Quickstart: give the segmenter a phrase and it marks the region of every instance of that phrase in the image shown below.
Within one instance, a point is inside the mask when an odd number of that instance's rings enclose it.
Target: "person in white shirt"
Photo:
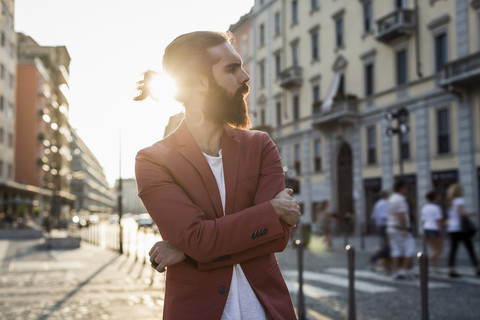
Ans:
[[[389,240],[390,252],[392,259],[393,279],[401,279],[410,278],[413,276],[409,270],[415,251],[415,243],[410,229],[411,229],[408,205],[406,200],[407,186],[404,180],[398,180],[394,186],[394,193],[389,197],[388,204],[387,232]]]
[[[437,198],[434,191],[429,191],[425,196],[428,202],[422,207],[421,216],[421,220],[423,228],[425,239],[430,249],[429,259],[433,272],[438,273],[438,257],[441,253],[443,248],[442,225],[443,216],[441,210],[440,206],[436,202]]]
[[[475,269],[476,275],[480,277],[480,266],[477,259],[473,245],[473,242],[470,236],[465,235],[462,231],[461,226],[461,217],[465,217],[474,215],[474,213],[464,211],[465,203],[463,197],[463,188],[458,184],[452,184],[447,191],[448,215],[447,231],[448,231],[450,238],[450,250],[448,263],[450,268],[449,275],[451,277],[460,277],[460,274],[457,273],[455,267],[456,254],[459,242],[463,242],[469,254],[472,264]]]

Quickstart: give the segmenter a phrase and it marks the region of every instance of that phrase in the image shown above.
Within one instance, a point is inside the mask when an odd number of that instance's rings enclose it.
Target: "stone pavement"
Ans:
[[[82,242],[81,247],[73,250],[47,250],[44,238],[33,240],[0,240],[0,319],[12,320],[98,319],[140,319],[145,320],[162,318],[164,283],[164,275],[154,272],[149,265],[130,257]]]

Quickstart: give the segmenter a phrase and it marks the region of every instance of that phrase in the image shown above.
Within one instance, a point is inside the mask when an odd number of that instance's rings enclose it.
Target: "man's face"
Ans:
[[[213,65],[211,74],[209,77],[209,90],[206,100],[205,117],[220,123],[227,123],[236,127],[242,128],[246,128],[250,127],[247,104],[245,99],[249,91],[249,87],[247,83],[250,79],[248,75],[242,67],[242,61],[240,57],[230,44],[225,43],[209,50],[210,54],[214,54],[221,58],[219,62]]]

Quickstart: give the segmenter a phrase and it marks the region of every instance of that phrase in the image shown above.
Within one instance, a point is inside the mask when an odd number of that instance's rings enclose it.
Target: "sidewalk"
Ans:
[[[33,239],[16,240],[0,240],[0,315],[0,319],[36,319],[40,320],[69,319],[139,319],[146,320],[161,319],[163,306],[164,276],[156,272],[147,264],[102,248],[82,242],[80,248],[71,250],[46,250],[45,239]]]

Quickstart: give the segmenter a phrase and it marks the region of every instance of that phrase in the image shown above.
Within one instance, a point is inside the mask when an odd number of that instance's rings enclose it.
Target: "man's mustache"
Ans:
[[[244,96],[248,95],[249,91],[250,91],[250,87],[249,85],[245,83],[246,84],[244,84],[237,90],[236,94],[237,96],[241,96],[246,97]]]

